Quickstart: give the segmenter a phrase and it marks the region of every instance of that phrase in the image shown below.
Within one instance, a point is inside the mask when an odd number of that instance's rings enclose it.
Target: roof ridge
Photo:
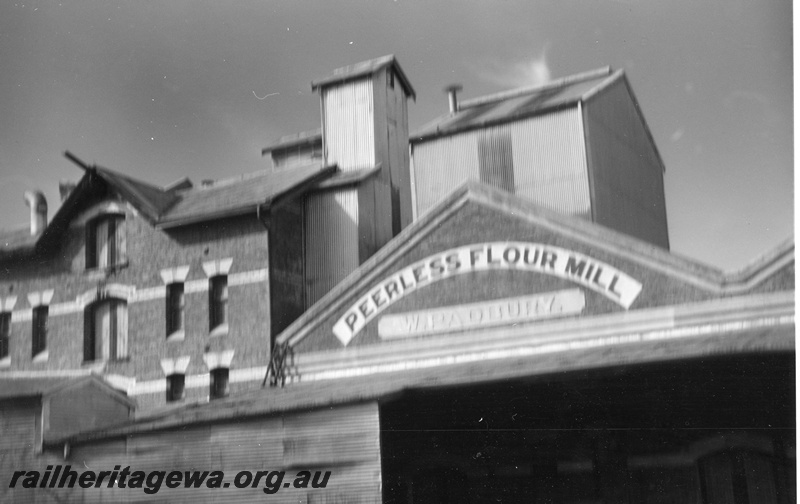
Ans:
[[[598,77],[612,74],[612,69],[609,65],[597,69],[561,78],[542,84],[511,89],[493,94],[467,100],[464,100],[459,103],[459,111],[504,100],[521,96],[535,92],[539,92],[558,88],[566,85],[578,83]]]

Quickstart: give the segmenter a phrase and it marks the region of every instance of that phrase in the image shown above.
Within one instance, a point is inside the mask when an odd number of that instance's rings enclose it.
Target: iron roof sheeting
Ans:
[[[584,99],[623,75],[622,71],[613,72],[609,66],[597,70],[564,78],[539,86],[516,89],[470,100],[461,101],[457,112],[444,115],[425,125],[409,138],[411,143],[435,137],[452,134],[457,132],[499,123],[542,113],[574,104]]]
[[[65,378],[61,377],[29,377],[24,378],[0,378],[0,400],[17,398],[42,396],[47,391],[55,387],[64,382]]]
[[[171,189],[158,187],[102,167],[91,167],[74,190],[52,218],[44,232],[32,237],[28,228],[8,231],[0,231],[0,258],[33,252],[42,241],[54,239],[65,226],[76,210],[79,201],[96,193],[98,179],[103,181],[149,220],[158,227],[166,228],[254,212],[257,205],[269,205],[278,199],[298,191],[308,189],[336,173],[336,165],[326,166],[320,162],[276,172],[262,171],[226,180],[217,181],[208,187],[191,187],[189,182],[183,181]]]
[[[312,90],[326,87],[330,85],[360,78],[361,77],[372,74],[386,67],[391,66],[406,92],[411,98],[416,99],[416,94],[408,79],[394,55],[388,55],[347,66],[336,69],[332,74],[323,78],[312,81]]]
[[[690,345],[682,338],[665,341],[656,340],[619,346],[613,353],[602,347],[587,346],[569,351],[569,358],[559,352],[495,360],[488,360],[417,369],[413,372],[405,371],[386,372],[373,375],[297,383],[281,388],[263,388],[207,403],[186,405],[155,416],[140,418],[130,424],[78,434],[65,439],[47,441],[51,446],[66,442],[79,443],[132,435],[136,433],[172,429],[193,424],[237,420],[255,416],[284,414],[289,412],[332,407],[363,402],[390,400],[398,394],[411,390],[492,382],[543,375],[550,373],[636,363],[641,364],[672,361],[701,356],[725,354],[735,351],[785,352],[794,350],[794,323],[757,329],[743,330],[723,330],[698,336]]]
[[[102,391],[118,401],[135,408],[136,402],[120,391],[114,388],[97,375],[86,375],[78,377],[51,376],[41,377],[0,377],[0,400],[36,397],[51,395],[64,389],[82,385],[94,384]]]
[[[262,149],[262,155],[266,155],[268,152],[277,151],[303,145],[308,145],[321,144],[322,140],[322,132],[321,127],[313,130],[305,131],[290,135],[283,136],[276,141],[268,145]]]
[[[316,163],[278,172],[265,171],[251,174],[232,180],[215,182],[212,186],[192,189],[179,193],[179,201],[158,220],[157,227],[170,227],[217,218],[236,215],[252,210],[258,205],[267,205],[279,197],[295,189],[299,186],[311,185],[335,173],[335,167]]]
[[[33,249],[39,236],[37,235],[31,235],[29,226],[24,228],[11,230],[0,230],[0,255],[4,255],[8,252],[15,251],[21,249],[26,250]]]

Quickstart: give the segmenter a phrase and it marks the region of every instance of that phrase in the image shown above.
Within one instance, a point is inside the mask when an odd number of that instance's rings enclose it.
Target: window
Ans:
[[[126,358],[128,354],[127,343],[127,302],[117,299],[106,299],[94,303],[86,309],[84,320],[84,361],[105,360],[118,360]]]
[[[228,288],[227,275],[218,275],[210,278],[209,283],[209,330],[212,331],[219,328],[227,327],[228,317]]]
[[[0,359],[3,359],[9,356],[9,347],[11,324],[11,312],[2,312],[0,315]]]
[[[229,393],[229,389],[228,385],[229,381],[229,369],[226,367],[217,367],[219,368],[212,369],[210,373],[210,400],[226,397]]]
[[[108,268],[121,265],[127,261],[125,229],[124,224],[125,220],[124,215],[115,214],[101,216],[87,223],[86,232],[86,268]]]
[[[479,155],[479,173],[481,181],[512,193],[514,192],[514,178],[513,165],[512,142],[511,136],[507,134],[490,134],[479,139],[478,147]]]
[[[167,375],[166,390],[166,402],[172,402],[179,401],[184,398],[185,384],[185,374],[179,373]]]
[[[41,305],[34,308],[32,314],[32,355],[33,357],[46,350],[47,344],[48,317],[49,311],[49,307],[45,305]]]
[[[167,284],[166,291],[166,331],[167,337],[184,330],[185,316],[185,309],[184,284],[181,282]]]

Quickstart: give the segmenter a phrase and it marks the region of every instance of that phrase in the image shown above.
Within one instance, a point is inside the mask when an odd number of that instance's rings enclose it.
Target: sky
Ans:
[[[462,83],[462,100],[607,66],[625,71],[666,166],[665,183],[671,251],[722,270],[739,270],[792,235],[794,214],[792,1],[729,0],[562,0],[452,1],[442,0],[246,1],[5,1],[0,3],[0,229],[25,227],[29,217],[22,193],[33,188],[45,192],[51,217],[59,206],[58,181],[77,181],[83,173],[62,155],[67,149],[82,159],[162,186],[188,175],[193,181],[222,178],[270,167],[260,149],[281,136],[319,127],[319,99],[309,84],[342,66],[394,53],[418,94],[409,105],[410,132],[447,111],[446,84]]]

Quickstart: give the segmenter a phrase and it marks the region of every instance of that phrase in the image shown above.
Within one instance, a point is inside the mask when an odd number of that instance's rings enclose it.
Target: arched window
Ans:
[[[85,331],[84,336],[84,361],[107,360],[119,360],[128,357],[127,332],[127,305],[126,301],[114,298],[108,298],[94,302],[86,308],[84,320]]]
[[[89,221],[86,225],[86,268],[108,268],[121,265],[127,261],[126,248],[125,216],[121,214],[104,214]]]

